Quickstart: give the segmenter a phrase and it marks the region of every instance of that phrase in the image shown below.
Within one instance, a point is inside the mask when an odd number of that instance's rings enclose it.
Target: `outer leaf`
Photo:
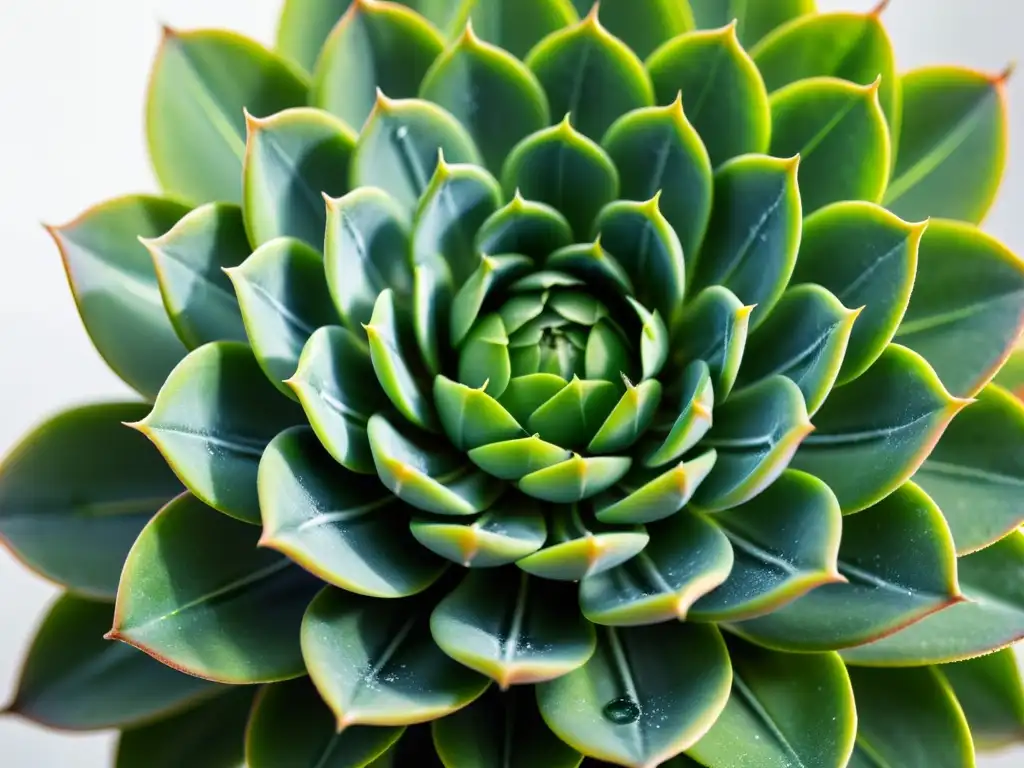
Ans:
[[[229,270],[228,274],[235,288],[249,341],[258,363],[272,384],[291,398],[295,395],[285,382],[295,374],[303,348],[318,328],[337,323],[338,317],[323,276],[323,263],[319,254],[303,242],[288,238],[281,238],[269,242],[259,248],[239,267]]]
[[[511,686],[537,683],[556,678],[583,666],[595,650],[594,628],[579,614],[574,604],[574,588],[570,585],[537,580],[516,569],[472,570],[454,590],[438,604],[431,615],[430,628],[433,639],[444,652],[460,663],[496,681],[503,691]],[[533,594],[536,588],[543,589],[543,598]]]
[[[962,600],[957,582],[957,566],[951,537],[936,505],[911,482],[864,512],[844,519],[838,560],[840,572],[848,582],[822,585],[800,599],[765,616],[736,624],[732,628],[740,635],[766,647],[799,652],[830,650],[854,646],[892,633]]]
[[[350,161],[356,138],[351,128],[327,113],[312,109],[290,109],[263,120],[248,116],[248,135],[243,178],[243,194],[246,226],[251,241],[256,247],[283,236],[300,239],[318,251],[323,250],[326,219],[324,196],[341,196],[347,189]]]
[[[834,295],[817,285],[798,285],[786,291],[773,311],[750,339],[750,348],[746,350],[738,381],[741,387],[774,375],[784,375],[798,385],[804,397],[809,415],[813,416],[830,392],[839,373],[860,309],[848,310]]]
[[[720,511],[742,504],[760,493],[773,482],[786,467],[801,443],[813,429],[799,387],[787,378],[776,375],[739,393],[715,410],[714,424],[701,446],[716,449],[718,456],[714,468],[695,493],[694,505],[706,511]]]
[[[696,621],[737,621],[768,613],[822,585],[839,582],[845,579],[836,571],[842,522],[838,501],[826,485],[812,476],[789,469],[763,492],[739,507],[714,515],[712,519],[731,543],[734,559],[732,570],[724,584],[696,602],[689,612],[689,619]]]
[[[382,414],[376,414],[369,420],[368,433],[378,474],[382,482],[398,497],[415,507],[434,514],[467,516],[484,511],[500,496],[504,489],[503,484],[491,477],[469,467],[462,456],[435,445],[427,446],[422,433],[414,438],[397,430]]]
[[[155,238],[168,231],[188,212],[188,208],[169,199],[147,196],[129,196],[115,199],[91,209],[64,226],[48,228],[59,249],[75,302],[88,334],[100,355],[118,376],[147,399],[153,399],[170,371],[187,352],[169,320],[159,293],[153,262],[137,238]]]
[[[858,706],[858,747],[878,763],[917,768],[974,768],[974,748],[968,723],[953,691],[934,669],[870,670],[853,668],[850,673]]]
[[[475,29],[481,38],[509,52],[519,59],[523,59],[534,45],[549,34],[577,21],[578,17],[569,0],[494,0],[484,3],[473,3],[470,18]]]
[[[715,175],[714,206],[707,236],[695,264],[691,261],[691,292],[711,286],[727,287],[745,304],[755,306],[752,323],[756,326],[780,298],[793,270],[800,242],[801,202],[802,188],[797,185],[798,159],[785,160],[760,156],[744,156],[728,162],[717,170]]]
[[[988,655],[959,663],[943,665],[934,669],[950,685],[967,719],[975,745],[980,749],[995,749],[1020,741],[1024,732],[1024,689],[1019,668],[1013,650],[1009,648]]]
[[[483,41],[475,34],[471,25],[467,25],[465,33],[435,61],[420,87],[419,96],[445,108],[465,126],[476,143],[487,166],[494,174],[499,173],[506,156],[521,139],[547,126],[550,122],[548,103],[543,89],[531,71],[511,53]],[[499,28],[503,27],[500,15],[509,13],[511,9],[495,7],[511,3],[474,3],[473,14]],[[539,14],[558,13],[553,3],[533,0]],[[518,13],[525,15],[532,9],[518,8]],[[529,22],[525,20],[512,23],[521,26]]]
[[[308,72],[312,72],[328,34],[351,4],[353,0],[285,0],[279,21],[276,39],[276,48],[284,55],[290,58],[300,65]]]
[[[1015,532],[989,547],[959,559],[957,563],[960,582],[967,600],[939,612],[895,634],[844,653],[844,657],[851,664],[875,666],[910,666],[944,663],[969,659],[1007,647],[1024,638],[1024,594],[1019,577],[1024,559],[1024,533]]]
[[[351,163],[350,187],[377,186],[389,193],[405,211],[414,211],[418,201],[427,188],[441,157],[452,163],[481,164],[480,157],[471,137],[452,115],[432,103],[418,99],[392,100],[379,91],[376,103],[359,136]]]
[[[476,250],[483,254],[521,254],[540,262],[553,252],[571,244],[573,240],[571,228],[564,216],[556,209],[546,204],[526,200],[517,190],[511,201],[491,216],[479,229],[476,239]]]
[[[597,142],[616,118],[628,111],[654,105],[654,90],[642,62],[630,48],[601,25],[596,8],[579,24],[553,33],[539,43],[527,56],[525,63],[536,75],[548,96],[553,115],[572,115],[581,133]]]
[[[792,460],[792,466],[815,475],[826,481],[838,498],[845,514],[857,512],[882,499],[915,473],[926,458],[952,418],[969,403],[946,392],[927,363],[915,353],[897,345],[890,345],[866,373],[851,383],[835,390],[814,419],[816,430],[803,443]]]
[[[139,648],[165,664],[199,677],[234,684],[269,682],[297,677],[304,672],[298,641],[298,628],[303,611],[321,583],[279,554],[256,548],[259,530],[217,513],[187,493],[166,506],[145,528],[127,558],[120,585],[112,629],[106,636]]]
[[[435,721],[432,726],[435,747],[446,768],[486,768],[495,764],[512,768],[534,768],[540,764],[548,768],[577,768],[583,757],[558,739],[547,727],[539,715],[532,691],[519,689],[500,695],[492,689],[468,707],[443,719]]]
[[[625,200],[650,200],[657,197],[657,208],[678,236],[684,255],[691,257],[695,255],[704,236],[711,212],[712,198],[712,173],[707,151],[696,131],[684,115],[681,99],[677,99],[668,106],[638,109],[618,118],[601,142],[618,169],[620,181],[619,197]]]
[[[805,213],[810,213],[833,202],[848,200],[880,201],[887,184],[892,152],[888,129],[879,99],[880,81],[864,86],[829,77],[816,77],[796,82],[773,93],[770,100],[772,115],[772,135],[770,154],[783,157],[800,155],[799,185]]]
[[[657,765],[690,747],[709,729],[726,704],[732,677],[726,646],[715,627],[679,622],[660,625],[624,629],[608,628],[599,633],[597,651],[587,664],[570,674],[538,686],[538,702],[545,721],[562,740],[588,756],[636,768]]]
[[[311,92],[311,104],[339,117],[358,132],[373,109],[379,89],[393,98],[408,98],[416,95],[424,75],[444,47],[444,41],[436,29],[415,12],[398,4],[360,0],[351,4],[327,38],[316,61]]]
[[[955,67],[928,67],[909,72],[902,77],[903,119],[895,167],[884,200],[886,207],[904,218],[944,217],[978,223],[984,218],[995,197],[1006,165],[1007,113],[1005,82],[1010,70],[996,77]]]
[[[142,404],[125,403],[87,406],[67,411],[38,426],[6,457],[0,470],[0,538],[18,559],[38,573],[84,595],[110,600],[116,593],[121,567],[133,541],[154,512],[181,491],[181,486],[160,455],[141,436],[121,424],[142,418],[148,409]]]
[[[1010,393],[995,385],[989,385],[980,394],[978,400],[954,419],[925,462],[914,476],[914,480],[935,500],[949,524],[960,556],[986,547],[1024,524],[1024,507],[1021,503],[1021,488],[1024,483],[1024,456],[1015,448],[1024,442],[1024,405]]]
[[[393,746],[403,734],[404,728],[353,726],[338,733],[330,710],[307,677],[263,688],[258,697],[249,722],[245,740],[245,763],[251,768],[278,768],[284,765],[314,765],[320,768],[362,768],[370,764]]]
[[[853,749],[858,717],[849,676],[838,654],[788,654],[770,651],[731,638],[728,643],[733,671],[733,688],[728,704],[711,729],[688,753],[702,763],[727,768],[738,768],[753,761],[765,768],[787,768],[791,766],[819,766],[823,768],[844,768]]]
[[[712,165],[717,166],[734,157],[750,153],[765,153],[768,149],[771,130],[771,117],[767,93],[762,76],[738,39],[736,23],[730,17],[721,28],[677,37],[656,50],[646,62],[659,103],[669,103],[680,93],[688,117],[705,144]]]
[[[307,103],[308,82],[298,68],[251,40],[231,32],[216,30],[200,30],[180,33],[165,27],[164,37],[152,71],[147,100],[147,136],[152,163],[163,188],[171,194],[200,203],[212,201],[242,203],[242,163],[247,142],[244,110],[261,117]]]
[[[311,604],[302,624],[302,648],[310,676],[322,696],[336,716],[339,731],[353,725],[393,726],[413,724],[433,720],[464,707],[482,694],[491,681],[446,657],[432,640],[427,625],[430,602],[410,606],[396,601],[381,601],[327,588]]]
[[[502,184],[507,198],[517,191],[527,198],[547,204],[561,213],[569,223],[577,240],[586,239],[591,232],[593,222],[599,211],[618,196],[618,174],[612,160],[598,145],[576,130],[570,122],[570,114],[560,124],[528,136],[515,147],[506,160],[502,173]]]
[[[209,682],[182,674],[129,647],[104,641],[103,635],[110,627],[113,611],[111,605],[64,594],[55,601],[37,631],[27,655],[14,698],[7,711],[52,728],[89,730],[136,724],[183,708],[217,693],[221,688]]]
[[[695,23],[688,4],[669,0],[653,0],[643,3],[637,3],[630,0],[603,0],[600,7],[600,19],[604,26],[625,43],[642,59],[664,43],[694,29]]]
[[[762,38],[774,29],[793,19],[815,11],[815,0],[774,0],[770,3],[758,2],[751,3],[746,0],[689,0],[697,26],[701,29],[719,27],[737,18],[740,41],[748,51]]]
[[[839,377],[840,384],[855,379],[870,367],[892,339],[906,311],[917,271],[919,244],[928,224],[908,224],[879,206],[869,203],[852,201],[836,203],[821,209],[805,219],[799,254],[792,278],[792,283],[816,283],[829,290],[848,308],[864,307],[853,328]]]
[[[998,241],[969,225],[940,220],[931,222],[921,241],[919,268],[909,306],[896,335],[898,342],[918,352],[929,361],[945,385],[953,394],[968,397],[975,394],[990,381],[1008,357],[1024,329],[1024,262]]]
[[[616,626],[631,626],[685,619],[691,605],[726,580],[733,563],[733,552],[727,537],[708,518],[695,514],[682,513],[647,527],[652,543],[622,566],[585,578],[580,586],[580,606],[587,619],[598,624]]]
[[[228,692],[177,715],[123,731],[118,741],[114,768],[175,768],[186,765],[202,768],[228,768],[240,764],[243,759],[244,734],[255,691],[252,686],[237,686]]]
[[[302,411],[281,395],[266,381],[251,351],[243,345],[231,342],[219,342],[198,348],[172,371],[150,414],[133,426],[152,440],[181,480],[199,499],[222,512],[247,522],[258,523],[260,518],[256,487],[257,467],[264,448],[279,431],[304,421]]]
[[[698,443],[711,427],[712,414],[711,409],[714,403],[714,394],[708,366],[703,360],[695,360],[686,367],[678,385],[680,410],[671,424],[666,423],[656,427],[656,437],[651,443],[653,447],[644,460],[645,467],[660,467],[677,459]]]
[[[994,379],[993,382],[1013,392],[1020,399],[1024,385],[1024,353],[1019,342],[1006,362]]]
[[[623,480],[617,489],[595,501],[596,518],[602,522],[625,524],[641,524],[667,518],[682,510],[713,467],[717,458],[716,452],[712,449],[703,453],[688,461],[682,461],[666,471],[659,470],[637,469]]]
[[[308,428],[298,427],[283,432],[270,443],[260,463],[259,480],[260,502],[264,523],[260,545],[277,550],[322,579],[348,591],[379,598],[405,597],[422,591],[439,578],[446,564],[424,551],[408,532],[395,523],[408,513],[375,477],[354,475],[339,469]]]

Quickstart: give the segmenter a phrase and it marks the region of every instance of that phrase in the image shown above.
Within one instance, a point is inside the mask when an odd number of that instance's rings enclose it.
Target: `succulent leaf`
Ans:
[[[672,351],[672,362],[676,368],[684,371],[677,386],[684,392],[689,392],[688,383],[696,387],[692,372],[694,363],[702,362],[707,366],[715,402],[721,403],[727,399],[736,381],[746,346],[750,317],[754,307],[744,305],[728,288],[715,285],[702,290],[684,309],[673,331],[673,337],[678,339]]]
[[[686,366],[678,384],[679,414],[673,418],[671,414],[664,424],[658,424],[655,428],[656,438],[651,441],[652,449],[645,458],[645,466],[653,468],[663,466],[681,457],[701,440],[712,425],[712,408],[715,400],[710,371],[707,362],[697,359]]]
[[[572,243],[573,237],[569,223],[558,210],[546,204],[524,199],[517,189],[511,201],[497,211],[480,226],[476,238],[476,250],[483,254],[521,254],[536,261],[542,261],[551,253]]]
[[[815,9],[815,0],[775,0],[769,3],[757,2],[751,3],[746,0],[688,0],[698,27],[702,29],[719,27],[735,19],[740,40],[744,47],[749,50],[768,33],[794,19],[813,13]]]
[[[595,517],[604,523],[640,524],[663,519],[674,515],[685,507],[699,486],[711,471],[717,458],[716,452],[712,449],[688,461],[681,461],[674,467],[667,470],[659,469],[636,468],[621,481],[618,486],[595,501]]]
[[[1024,690],[1013,650],[1009,648],[966,661],[933,668],[951,687],[966,716],[974,743],[979,750],[999,749],[1018,740],[1024,726]]]
[[[694,29],[695,25],[688,3],[674,0],[652,0],[642,3],[637,3],[630,0],[602,0],[599,11],[600,21],[611,33],[621,40],[642,59],[664,43]]]

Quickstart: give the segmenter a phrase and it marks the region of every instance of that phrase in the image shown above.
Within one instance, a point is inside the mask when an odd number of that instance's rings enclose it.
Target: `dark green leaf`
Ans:
[[[36,632],[24,663],[13,701],[6,710],[48,727],[75,730],[91,730],[136,724],[177,711],[224,689],[220,686],[181,673],[123,644],[110,642],[104,638],[115,616],[112,605],[65,594],[54,602]]]
[[[852,330],[839,377],[841,383],[855,379],[867,370],[891,341],[907,308],[917,271],[919,246],[927,224],[908,224],[879,206],[871,203],[852,201],[827,206],[808,217],[804,222],[799,254],[791,283],[816,283],[833,293],[844,306],[853,309],[864,307]]]
[[[579,614],[575,604],[575,588],[571,585],[538,580],[517,569],[477,570],[469,572],[458,587],[440,602],[431,615],[430,628],[433,639],[444,652],[460,663],[496,681],[503,691],[514,685],[534,684],[559,677],[583,665],[594,652],[595,642],[594,628]]]
[[[171,370],[187,353],[169,319],[158,288],[158,280],[153,261],[138,239],[159,237],[172,228],[189,210],[186,206],[168,199],[149,196],[129,196],[115,199],[90,209],[65,226],[47,228],[58,247],[79,314],[90,338],[101,356],[118,376],[147,399],[153,399]]]
[[[414,97],[425,74],[444,47],[443,39],[436,29],[415,12],[396,3],[364,2],[354,2],[328,36],[316,61],[310,98],[313,105],[336,115],[359,132],[373,109],[379,89],[394,99]]]
[[[792,466],[824,479],[836,494],[845,514],[857,512],[881,500],[914,474],[924,461],[952,418],[970,402],[950,396],[926,362],[915,353],[899,345],[890,345],[867,372],[852,382],[834,390],[814,419],[815,431],[806,438],[793,458]]]
[[[809,214],[830,203],[847,200],[880,201],[887,184],[892,152],[889,132],[879,99],[880,79],[868,85],[858,85],[832,77],[816,77],[795,82],[773,93],[770,98],[772,121],[770,154],[780,157],[800,156],[799,185],[804,213]]]
[[[778,0],[751,2],[747,0],[689,0],[697,26],[701,29],[719,27],[737,19],[740,40],[745,48],[750,49],[762,38],[776,28],[796,18],[815,12],[815,0]]]
[[[566,504],[590,498],[606,490],[623,478],[631,465],[632,459],[624,457],[598,457],[584,458],[575,453],[570,459],[533,472],[520,479],[518,487],[530,496],[553,503]]]
[[[440,374],[443,365],[449,364],[450,350],[446,345],[442,346],[444,329],[450,329],[450,311],[455,291],[454,284],[447,262],[441,254],[436,253],[414,266],[414,286],[412,303],[413,313],[412,323],[416,343],[427,371],[433,375]],[[442,349],[447,353],[442,360]]]
[[[437,756],[430,725],[423,724],[407,728],[399,742],[387,752],[365,768],[404,768],[409,765],[415,765],[419,768],[446,768]]]
[[[545,264],[547,269],[561,272],[580,279],[591,290],[600,295],[606,294],[628,296],[633,293],[633,287],[629,276],[616,259],[602,248],[599,237],[591,242],[575,244],[559,250],[550,255]]]
[[[695,23],[688,4],[677,0],[650,0],[638,3],[633,0],[601,0],[599,16],[601,23],[613,34],[629,46],[639,57],[644,58],[665,42],[694,29]]]
[[[618,487],[595,501],[595,515],[602,523],[641,524],[666,518],[676,514],[685,506],[713,467],[717,458],[716,452],[712,449],[687,461],[682,461],[666,471],[637,468],[620,483]]]
[[[938,611],[963,600],[957,582],[957,563],[949,530],[933,502],[910,482],[862,513],[844,518],[837,568],[848,583],[826,583],[797,600],[762,617],[734,624],[731,628],[744,637],[770,648],[803,652],[849,648],[891,634]]]
[[[283,235],[300,239],[318,251],[323,251],[326,220],[325,196],[337,197],[347,191],[350,161],[356,138],[351,128],[327,113],[313,109],[290,109],[263,120],[249,116],[247,147],[244,165],[243,192],[246,227],[251,241],[256,247]]]
[[[166,192],[199,203],[215,201],[242,203],[242,168],[246,145],[245,110],[261,118],[307,102],[308,83],[304,74],[288,60],[277,56],[246,37],[222,30],[175,31],[165,27],[163,40],[151,74],[147,102],[147,130],[149,151],[156,174]]]
[[[284,55],[292,59],[308,72],[312,72],[327,37],[334,26],[354,0],[284,0],[276,37],[276,47]]]
[[[932,220],[921,241],[917,274],[907,311],[896,333],[896,340],[925,357],[952,394],[969,398],[981,390],[996,373],[1012,351],[1024,328],[1024,262],[998,241],[970,225],[944,220]]]
[[[651,55],[646,64],[659,102],[665,104],[680,96],[688,118],[702,139],[713,166],[718,166],[730,159],[745,154],[767,152],[771,133],[771,118],[768,96],[762,76],[738,39],[736,23],[719,28],[677,37],[659,48]]]
[[[335,716],[339,731],[354,725],[394,726],[431,721],[466,706],[483,693],[491,681],[447,657],[435,643],[428,629],[431,601],[417,599],[415,605],[404,601],[384,601],[327,588],[310,605],[302,624],[302,649],[310,676]]]
[[[1003,366],[997,374],[993,382],[1009,390],[1020,399],[1024,390],[1024,349],[1019,341]]]
[[[147,525],[129,554],[119,586],[113,628],[107,636],[144,650],[158,660],[193,675],[231,684],[267,682],[297,677],[305,672],[298,640],[300,620],[307,605],[322,584],[280,554],[256,547],[260,530],[215,512],[187,493],[169,504]]]
[[[598,18],[598,7],[596,3],[589,15],[579,23],[551,34],[531,50],[524,62],[534,72],[547,94],[553,115],[571,115],[582,134],[598,142],[610,125],[621,115],[631,110],[654,105],[654,92],[648,75],[636,53],[602,26]]]
[[[1024,688],[1018,663],[1012,647],[967,661],[943,665],[934,669],[950,684],[966,716],[976,747],[980,749],[998,749],[1020,741],[1024,736]]]
[[[685,308],[673,331],[672,364],[684,373],[679,385],[685,391],[690,391],[686,385],[688,374],[695,362],[702,361],[707,365],[713,390],[714,402],[723,402],[728,398],[737,377],[745,350],[751,313],[755,307],[744,305],[729,289],[719,286],[710,286],[699,293]],[[696,381],[689,379],[690,383],[696,387]],[[706,416],[710,422],[710,412]]]
[[[512,201],[496,212],[480,227],[476,239],[476,250],[483,254],[521,254],[537,261],[542,261],[551,253],[572,243],[573,239],[571,227],[565,217],[554,208],[543,203],[527,200],[516,189]]]
[[[588,379],[614,381],[615,377],[637,372],[634,359],[623,331],[608,319],[601,319],[590,329],[584,353],[584,373]]]
[[[315,766],[319,768],[364,768],[390,749],[404,733],[404,727],[352,726],[339,733],[332,713],[308,678],[304,678],[265,687],[257,698],[244,739],[246,763],[250,768],[281,768],[285,766]]]
[[[653,420],[661,400],[662,385],[656,380],[648,379],[635,386],[626,379],[626,391],[587,447],[589,452],[602,454],[615,453],[629,448],[645,433]]]
[[[1007,127],[1006,80],[1010,70],[995,76],[961,68],[942,66],[914,70],[902,76],[903,115],[894,170],[883,201],[887,208],[905,218],[921,220],[930,217],[942,217],[978,223],[984,218],[995,198],[1006,164]]]
[[[640,335],[640,346],[641,368],[643,380],[658,376],[668,359],[670,341],[668,329],[657,310],[652,313],[630,296],[628,301],[636,313],[641,324]]]
[[[700,441],[711,427],[714,396],[708,365],[702,360],[696,360],[685,367],[678,385],[678,401],[679,412],[672,422],[656,425],[656,438],[651,441],[652,447],[644,461],[645,467],[660,467],[679,458]],[[670,420],[673,410],[668,412]]]
[[[500,397],[508,385],[513,373],[509,348],[509,339],[500,316],[492,313],[480,320],[469,334],[459,351],[458,380],[464,385],[488,391],[495,397]]]
[[[560,739],[587,756],[637,768],[658,765],[693,745],[710,727],[727,703],[732,676],[726,647],[716,627],[674,621],[667,624],[620,629],[606,628],[599,631],[597,650],[588,663],[572,673],[538,686],[538,701],[543,718]]]
[[[473,2],[470,17],[475,30],[481,38],[509,52],[519,59],[523,59],[535,44],[551,33],[578,21],[578,17],[569,0],[490,0],[484,3]]]
[[[258,524],[260,519],[256,483],[258,463],[266,445],[282,430],[303,422],[303,411],[272,387],[263,375],[250,348],[236,342],[219,342],[203,346],[191,353],[169,376],[150,414],[133,426],[152,440],[183,483],[202,501],[220,511],[244,521]]]
[[[617,405],[620,397],[620,389],[609,381],[583,380],[575,378],[531,413],[525,425],[533,433],[539,434],[542,439],[570,449],[583,447],[590,442]]]
[[[434,399],[444,431],[457,449],[467,451],[492,443],[526,437],[526,433],[511,415],[492,397],[482,390],[471,388],[439,375],[434,381]]]
[[[541,440],[538,434],[530,437],[494,443],[471,450],[468,454],[469,458],[483,470],[496,477],[507,480],[518,480],[531,473],[567,460],[571,458],[571,452],[556,445]]]
[[[25,437],[0,465],[0,539],[22,563],[43,576],[84,595],[107,600],[115,596],[122,565],[138,533],[158,509],[181,492],[181,486],[160,455],[138,433],[122,425],[142,418],[148,410],[146,404],[113,403],[76,408],[49,419]]]
[[[466,281],[455,296],[451,309],[451,324],[450,343],[457,347],[469,332],[479,315],[481,309],[494,291],[521,274],[528,271],[531,263],[527,257],[514,255],[501,255],[497,256],[483,255],[476,270]]]

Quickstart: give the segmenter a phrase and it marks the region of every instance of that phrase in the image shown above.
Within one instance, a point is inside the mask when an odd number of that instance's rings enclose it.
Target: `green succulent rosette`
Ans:
[[[38,629],[10,712],[59,728],[122,730],[116,766],[311,767],[405,766],[570,768],[584,763],[647,766],[972,767],[975,751],[1024,737],[1024,696],[1010,646],[1024,634],[1024,407],[1012,394],[1024,381],[1015,350],[1024,320],[1024,263],[977,226],[991,205],[1005,165],[1005,78],[944,66],[898,74],[879,13],[816,13],[812,2],[485,0],[288,0],[275,53],[230,32],[168,30],[154,66],[147,106],[149,149],[165,195],[120,197],[53,229],[85,327],[100,354],[142,400],[72,408],[32,432],[0,468],[0,535],[29,567],[67,588]]]

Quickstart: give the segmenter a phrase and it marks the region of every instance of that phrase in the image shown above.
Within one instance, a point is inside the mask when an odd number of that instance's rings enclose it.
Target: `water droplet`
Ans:
[[[622,725],[632,723],[639,719],[641,712],[638,703],[628,696],[622,696],[609,701],[604,707],[602,711],[603,716],[608,720],[613,723]]]
[[[403,125],[398,127],[395,133],[396,138],[400,140],[404,140],[408,136],[409,130],[407,126]]]

